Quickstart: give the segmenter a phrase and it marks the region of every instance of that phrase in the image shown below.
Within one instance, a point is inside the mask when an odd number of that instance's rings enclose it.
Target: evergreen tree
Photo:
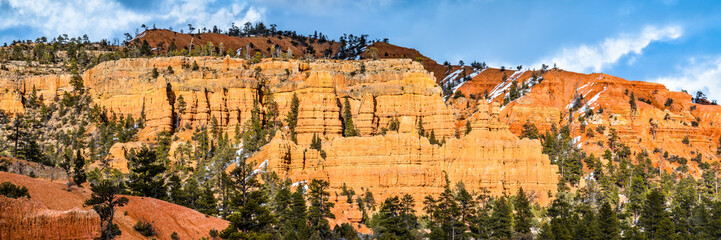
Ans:
[[[179,176],[174,174],[169,178],[168,183],[169,196],[168,200],[173,203],[191,208],[194,208],[188,204],[190,200],[187,193],[183,189],[183,184]]]
[[[463,182],[458,182],[456,185],[455,198],[458,208],[458,222],[456,225],[457,231],[460,232],[460,239],[464,239],[479,238],[473,231],[469,231],[476,223],[476,214],[477,210],[476,208],[478,203],[475,198],[475,196],[467,191]]]
[[[620,239],[620,224],[615,212],[611,207],[611,206],[608,202],[604,202],[601,207],[599,211],[599,215],[597,219],[600,239],[616,240]]]
[[[311,149],[315,149],[319,151],[320,151],[322,147],[322,143],[321,138],[316,135],[316,133],[314,133],[313,136],[310,147]]]
[[[572,230],[576,227],[575,223],[579,221],[576,214],[574,214],[572,206],[567,198],[560,196],[558,196],[553,202],[548,210],[547,214],[551,219],[549,228],[551,232],[555,239],[572,239]]]
[[[261,119],[261,114],[260,103],[255,100],[253,109],[251,111],[251,116],[250,120],[246,121],[244,128],[243,138],[243,146],[244,154],[249,154],[259,150],[263,146],[270,140],[271,136],[270,136],[272,129],[264,125]]]
[[[146,146],[143,146],[139,151],[131,150],[128,159],[129,166],[131,172],[128,185],[132,194],[139,196],[150,197],[158,199],[165,199],[166,195],[166,190],[163,173],[165,172],[166,168],[162,163],[158,163],[155,152],[151,150]]]
[[[73,179],[74,183],[78,186],[82,186],[80,185],[85,182],[87,177],[85,171],[85,161],[79,149],[76,153],[76,157],[74,161],[74,174]]]
[[[271,212],[268,206],[269,199],[266,192],[261,187],[261,185],[253,171],[252,166],[243,158],[237,163],[236,168],[231,171],[230,176],[233,192],[230,207],[232,213],[226,218],[231,223],[226,229],[221,232],[220,237],[226,239],[249,239],[262,238],[267,239],[271,238],[273,230],[272,227],[276,221],[275,217]]]
[[[290,180],[286,178],[286,180],[279,188],[275,194],[272,200],[274,213],[277,215],[278,221],[278,231],[280,235],[285,239],[298,239],[296,218],[295,214],[293,207],[293,195],[290,189]]]
[[[382,239],[411,239],[412,237],[410,229],[406,228],[401,209],[401,201],[398,196],[388,197],[382,204],[378,216],[378,224],[374,232]]]
[[[311,236],[316,235],[325,239],[331,236],[330,227],[327,218],[332,218],[336,217],[329,211],[334,205],[329,199],[330,194],[328,192],[329,183],[323,180],[313,179],[310,184],[309,187],[308,199],[310,203],[308,210],[308,218],[310,225]]]
[[[538,139],[541,137],[537,128],[536,125],[527,120],[525,124],[523,124],[521,138]]]
[[[436,139],[434,130],[431,130],[429,137],[429,142],[432,144],[440,144],[438,140]]]
[[[531,224],[534,216],[531,210],[531,204],[526,194],[521,186],[518,192],[517,196],[515,197],[514,206],[516,212],[515,217],[515,229],[516,233],[525,234],[530,233]]]
[[[353,121],[352,116],[350,103],[348,97],[345,98],[345,99],[343,115],[344,125],[344,135],[345,137],[349,137],[356,136],[357,135]]]
[[[123,183],[116,184],[108,180],[103,180],[96,184],[91,184],[92,195],[89,199],[85,201],[85,205],[90,206],[97,212],[101,219],[102,233],[101,238],[109,240],[122,234],[117,224],[113,223],[115,211],[115,208],[124,206],[129,200],[125,197],[118,197],[117,195],[123,190]]]
[[[293,232],[292,234],[298,239],[306,239],[310,237],[309,227],[307,221],[307,210],[306,201],[304,195],[304,189],[302,184],[299,184],[296,190],[292,195],[292,203],[290,207],[292,211],[292,217],[288,219],[292,227]],[[291,238],[286,237],[287,240]]]
[[[31,198],[28,192],[28,189],[24,186],[20,186],[20,187],[15,185],[10,182],[3,182],[0,186],[0,195],[10,198],[14,198],[15,199],[23,197]]]
[[[336,239],[353,240],[360,240],[359,235],[359,233],[355,230],[351,224],[347,223],[342,223],[344,224],[336,225],[333,231]]]
[[[464,229],[461,221],[459,221],[461,216],[460,209],[457,203],[449,180],[446,174],[445,178],[446,184],[443,191],[437,199],[436,199],[429,195],[424,201],[425,206],[424,209],[428,215],[427,217],[429,221],[428,227],[431,231],[429,235],[429,239],[454,239],[461,236],[459,235],[466,229]]]
[[[389,130],[392,131],[398,131],[400,126],[400,123],[396,116],[389,121]]]
[[[417,120],[417,124],[416,129],[420,137],[421,136],[425,136],[425,130],[423,124],[422,116],[419,116]]]
[[[294,93],[291,101],[290,108],[290,109],[286,117],[286,122],[290,131],[290,135],[292,140],[297,143],[296,132],[295,130],[297,125],[298,117],[299,104],[299,100],[296,94],[297,93]]]
[[[713,239],[721,239],[721,202],[714,202],[712,205],[711,212],[711,216],[709,217],[710,221],[708,221],[708,225],[705,230],[706,234],[710,236]]]
[[[673,234],[669,235],[669,232],[674,233],[673,224],[665,210],[665,199],[660,189],[653,189],[647,196],[646,201],[639,217],[639,226],[643,227],[645,235],[649,239],[671,239]]]
[[[470,121],[466,121],[466,124],[465,135],[469,134],[472,130],[472,126]]]
[[[596,216],[593,210],[587,204],[583,204],[577,208],[576,212],[578,212],[582,214],[580,221],[575,228],[574,239],[600,239],[600,233]]]
[[[493,213],[491,217],[492,220],[491,224],[492,232],[492,236],[496,238],[504,239],[508,239],[511,237],[512,231],[513,214],[510,206],[506,197],[499,197],[493,205]]]
[[[196,201],[196,210],[202,213],[209,215],[218,215],[217,200],[211,187],[212,186],[205,186],[199,194],[199,196]]]

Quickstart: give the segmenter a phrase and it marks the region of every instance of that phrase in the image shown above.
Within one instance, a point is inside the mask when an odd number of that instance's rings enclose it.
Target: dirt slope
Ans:
[[[320,58],[324,56],[323,52],[329,49],[334,55],[340,47],[340,43],[329,41],[321,42],[313,39],[309,39],[304,42],[281,36],[265,37],[238,37],[215,33],[185,34],[163,29],[156,30],[148,30],[139,35],[137,38],[140,42],[147,41],[150,46],[163,52],[173,44],[179,49],[193,49],[200,46],[206,46],[207,42],[212,42],[217,49],[223,43],[223,56],[230,48],[234,51],[240,48],[247,50],[248,46],[253,53],[258,51],[265,56],[270,56],[270,48],[273,46],[278,46],[285,52],[291,49],[294,56],[303,56],[305,51],[311,48],[315,50],[314,57]]]
[[[177,232],[180,239],[197,239],[208,236],[208,232],[212,229],[222,230],[229,225],[227,221],[206,215],[185,207],[155,199],[131,196],[126,196],[130,200],[128,205],[117,210],[116,221],[122,231],[121,239],[150,239],[141,235],[132,228],[140,219],[151,222],[158,234],[154,237],[160,239],[169,239],[172,232]],[[32,199],[51,209],[64,211],[79,208],[90,210],[91,208],[83,206],[84,201],[90,197],[91,193],[87,184],[84,188],[72,187],[68,188],[64,181],[52,181],[40,179],[4,172],[0,172],[0,182],[8,181],[16,185],[21,185],[28,188]]]

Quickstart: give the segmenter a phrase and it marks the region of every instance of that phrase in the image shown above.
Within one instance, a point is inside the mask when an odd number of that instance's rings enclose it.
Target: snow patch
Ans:
[[[291,184],[291,187],[297,187],[297,186],[302,184],[303,185],[307,185],[307,181],[303,180],[304,181],[295,182]]]
[[[256,175],[260,173],[265,172],[268,163],[268,159],[267,159],[262,163],[261,163],[257,169],[253,170],[253,172],[245,179],[246,181],[249,180]]]

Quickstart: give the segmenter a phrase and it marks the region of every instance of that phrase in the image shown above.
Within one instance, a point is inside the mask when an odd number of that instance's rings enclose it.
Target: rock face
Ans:
[[[549,193],[555,193],[558,181],[557,166],[551,165],[547,156],[542,154],[542,147],[538,140],[519,139],[509,131],[508,126],[498,121],[500,109],[496,103],[490,109],[482,103],[486,108],[472,118],[472,131],[459,139],[451,138],[442,146],[430,144],[427,138],[419,137],[414,127],[415,120],[407,116],[401,119],[400,131],[391,131],[383,135],[342,138],[337,138],[324,142],[322,148],[328,154],[324,160],[317,151],[295,144],[284,136],[277,135],[263,150],[252,157],[250,161],[267,166],[268,170],[275,170],[281,177],[288,177],[295,182],[304,183],[316,178],[330,181],[331,191],[340,192],[343,183],[359,192],[371,191],[378,201],[394,195],[411,194],[417,202],[415,208],[422,209],[422,201],[425,196],[438,194],[444,190],[446,173],[452,183],[463,182],[469,190],[475,191],[486,189],[490,194],[498,196],[504,193],[514,194],[521,186],[543,205],[549,202]],[[356,219],[351,216],[348,220]],[[343,212],[340,208],[336,212]]]
[[[7,172],[29,176],[30,175],[34,175],[35,177],[53,180],[62,180],[67,179],[67,174],[64,169],[57,167],[52,167],[37,163],[9,157],[0,156],[0,166],[4,166],[7,168]]]
[[[0,239],[95,239],[101,237],[100,223],[100,219],[98,214],[91,210],[73,209],[65,211],[60,211],[47,209],[42,203],[26,198],[14,199],[0,196]]]
[[[145,116],[147,126],[141,134],[141,139],[149,139],[161,131],[180,132],[211,124],[215,120],[220,128],[233,135],[235,128],[249,119],[254,102],[258,100],[260,80],[266,82],[273,93],[283,119],[289,108],[291,97],[295,94],[301,99],[297,132],[300,144],[309,144],[314,134],[330,139],[343,135],[341,112],[345,98],[349,98],[354,121],[361,136],[368,136],[382,131],[392,119],[404,116],[419,117],[428,131],[433,130],[438,138],[446,138],[455,135],[453,111],[445,105],[439,96],[441,91],[435,84],[432,76],[419,64],[406,59],[371,61],[322,61],[306,62],[294,60],[265,61],[258,64],[249,64],[243,60],[227,58],[174,58],[130,59],[102,63],[84,74],[84,78],[96,103],[117,114],[130,115],[136,117]],[[202,70],[194,71],[181,67],[195,62],[200,66]],[[165,73],[156,79],[151,78],[150,73],[154,67]],[[173,74],[163,70],[170,67],[175,70]]]
[[[574,137],[579,137],[578,146],[588,152],[600,156],[607,148],[606,142],[611,129],[615,129],[622,143],[630,147],[632,151],[637,153],[647,151],[654,164],[663,169],[673,171],[680,165],[662,156],[667,150],[670,156],[674,155],[691,159],[700,153],[704,162],[715,162],[719,160],[716,150],[719,146],[718,140],[721,135],[721,107],[714,105],[704,105],[693,103],[690,95],[682,92],[672,92],[660,84],[627,80],[604,74],[583,74],[559,70],[539,71],[518,71],[491,69],[485,69],[471,80],[460,85],[457,89],[467,96],[488,93],[489,101],[502,103],[509,92],[514,81],[520,86],[525,83],[529,88],[518,98],[504,106],[500,114],[501,120],[509,125],[512,132],[520,135],[523,125],[528,121],[535,124],[543,133],[553,125],[567,124],[571,118],[571,130]],[[689,173],[700,176],[700,170],[696,163],[689,162]],[[629,102],[632,92],[636,100],[637,110],[633,111]],[[689,145],[681,142],[686,136],[689,140]],[[600,125],[606,130],[600,132],[597,130]],[[574,100],[579,103],[574,107]],[[475,111],[468,111],[468,116]],[[451,104],[455,106],[466,104]]]

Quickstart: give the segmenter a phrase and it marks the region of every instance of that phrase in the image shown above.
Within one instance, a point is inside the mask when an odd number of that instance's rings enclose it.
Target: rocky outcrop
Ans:
[[[474,192],[485,188],[491,195],[514,194],[521,186],[542,204],[548,203],[550,194],[555,193],[558,181],[556,166],[551,164],[547,156],[543,154],[539,140],[519,139],[509,131],[508,126],[498,121],[500,110],[499,105],[495,104],[489,109],[482,110],[471,119],[473,128],[470,133],[458,139],[450,137],[443,146],[431,144],[427,138],[419,136],[415,129],[415,119],[408,117],[402,117],[400,131],[390,131],[384,135],[332,139],[324,141],[322,148],[327,156],[323,159],[318,151],[295,144],[279,134],[260,152],[249,159],[252,163],[265,165],[269,169],[277,172],[282,177],[288,177],[297,183],[304,183],[316,178],[328,180],[331,186],[331,192],[339,193],[343,183],[359,192],[372,191],[377,201],[393,195],[411,194],[417,202],[416,207],[420,210],[423,206],[422,201],[425,196],[438,194],[444,190],[446,174],[452,183],[462,182]],[[355,219],[351,216],[346,219]]]
[[[12,173],[30,176],[52,180],[64,180],[68,178],[66,173],[64,169],[58,167],[54,167],[48,166],[34,162],[27,161],[10,157],[0,156],[0,166],[4,166],[7,170],[6,171]]]
[[[719,160],[716,150],[719,146],[718,140],[721,135],[721,107],[714,105],[704,105],[693,103],[687,93],[670,91],[660,84],[627,80],[604,74],[583,74],[559,70],[539,71],[515,71],[505,70],[506,79],[498,69],[486,69],[469,81],[459,86],[458,90],[467,96],[487,93],[491,101],[502,103],[510,91],[513,81],[520,87],[525,84],[528,88],[521,96],[505,105],[500,115],[502,121],[509,124],[512,132],[521,134],[522,125],[528,122],[534,123],[543,133],[553,125],[567,124],[570,119],[572,135],[578,138],[577,146],[597,156],[601,155],[607,148],[606,142],[611,129],[615,129],[619,136],[621,142],[630,147],[632,151],[638,153],[646,151],[656,166],[673,172],[680,165],[663,156],[666,151],[670,157],[674,155],[690,159],[701,153],[704,162],[715,162]],[[697,176],[701,173],[696,163],[689,162],[689,172]],[[631,93],[635,96],[637,109],[633,111],[629,102]],[[689,145],[681,142],[686,136],[689,140]],[[599,133],[599,127],[606,128]],[[468,115],[474,112],[468,110]]]
[[[50,210],[41,203],[37,201],[26,198],[13,199],[4,196],[0,196],[0,239],[94,239],[99,238],[101,234],[100,227],[100,220],[99,216],[95,211],[89,210],[83,210],[77,208],[65,211]]]

